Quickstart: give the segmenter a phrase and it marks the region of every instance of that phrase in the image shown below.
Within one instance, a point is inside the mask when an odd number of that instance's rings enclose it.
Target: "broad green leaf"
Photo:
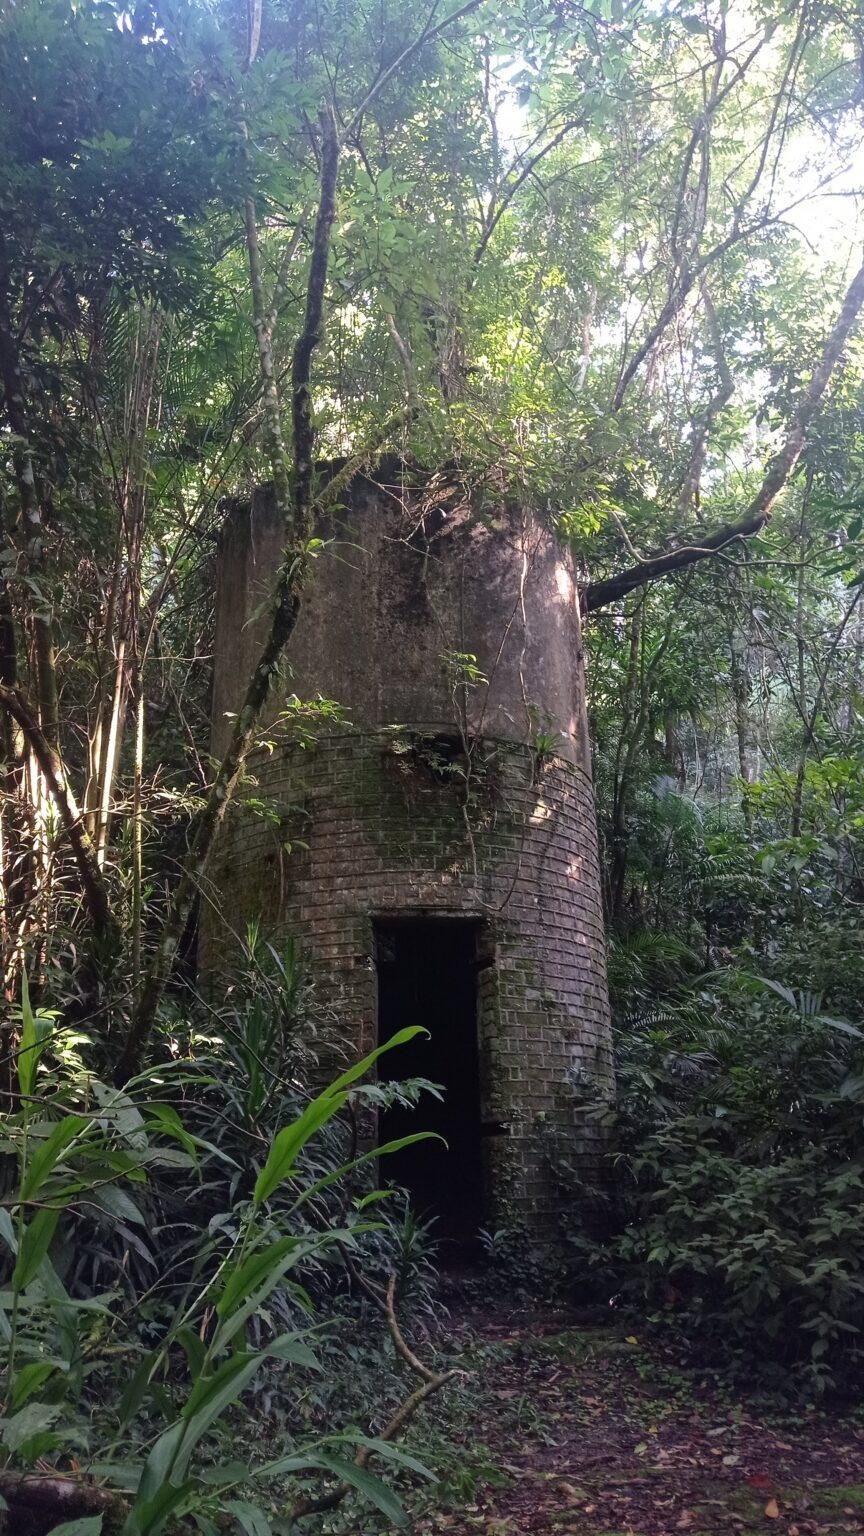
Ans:
[[[214,1353],[218,1353],[232,1340],[249,1318],[257,1313],[273,1290],[296,1263],[339,1240],[352,1242],[351,1232],[345,1231],[329,1231],[317,1239],[294,1240],[294,1247],[287,1252],[259,1289],[255,1292],[229,1316],[225,1318],[217,1330],[212,1343]]]
[[[184,1327],[177,1330],[176,1339],[183,1349],[186,1356],[190,1376],[194,1381],[200,1375],[204,1367],[206,1355],[206,1349],[203,1341],[200,1336],[193,1328]]]
[[[51,1429],[61,1412],[60,1406],[41,1403],[30,1403],[8,1418],[0,1419],[0,1443],[11,1452],[20,1452],[25,1443],[41,1432]]]
[[[436,1139],[446,1146],[444,1139],[436,1133],[420,1131],[394,1140],[377,1147],[328,1173],[304,1190],[291,1209],[295,1211],[325,1189],[340,1181],[344,1177],[370,1162],[398,1151],[407,1146],[429,1139]]]
[[[122,1529],[122,1536],[159,1536],[170,1516],[178,1511],[193,1491],[194,1484],[188,1481],[177,1485],[167,1481],[159,1482],[145,1501],[138,1495]]]
[[[147,1353],[141,1361],[126,1386],[121,1396],[119,1408],[121,1424],[124,1428],[135,1417],[145,1398],[150,1384],[151,1375],[160,1357],[161,1350],[152,1350]]]
[[[411,1470],[429,1481],[435,1481],[437,1475],[415,1457],[411,1455],[398,1446],[375,1437],[349,1432],[342,1437],[345,1441],[363,1446],[373,1451],[383,1459]]]
[[[301,1333],[294,1332],[281,1335],[260,1351],[261,1355],[270,1358],[274,1358],[296,1364],[308,1369],[318,1370],[322,1369],[321,1364]]]
[[[10,1211],[5,1207],[0,1207],[0,1236],[5,1242],[12,1254],[17,1254],[18,1246],[14,1223]]]
[[[44,1050],[51,1027],[50,1020],[36,1017],[30,1004],[28,979],[25,971],[21,973],[21,1004],[22,1026],[17,1062],[19,1090],[22,1098],[26,1100],[32,1096],[39,1059]]]
[[[169,1427],[159,1438],[152,1447],[143,1466],[130,1519],[150,1506],[163,1488],[168,1485],[170,1472],[186,1428],[182,1418]],[[141,1523],[135,1523],[129,1528],[136,1531],[142,1529]]]
[[[274,1139],[267,1159],[256,1182],[253,1197],[255,1205],[259,1205],[266,1201],[293,1172],[297,1156],[309,1139],[342,1108],[347,1100],[347,1093],[332,1094],[329,1090],[313,1101],[296,1121],[281,1130]]]
[[[391,1188],[384,1188],[370,1191],[356,1202],[356,1208],[358,1212],[363,1210],[370,1205],[384,1201],[392,1200],[397,1191]]]
[[[237,1523],[247,1536],[272,1536],[272,1527],[264,1511],[257,1505],[244,1500],[230,1500],[225,1503],[224,1509],[234,1516]]]
[[[16,1410],[22,1408],[29,1399],[53,1373],[57,1367],[54,1361],[30,1361],[16,1374],[11,1392],[11,1406]]]
[[[198,1379],[182,1411],[181,1420],[184,1431],[178,1445],[170,1475],[172,1482],[184,1478],[192,1455],[202,1437],[224,1410],[238,1399],[261,1366],[264,1356],[258,1353],[251,1355],[241,1353],[230,1357],[210,1376]]]
[[[92,1086],[94,1095],[107,1120],[112,1122],[121,1135],[137,1150],[143,1150],[147,1145],[147,1139],[143,1116],[137,1106],[127,1093],[94,1079]]]
[[[864,1040],[864,1032],[846,1020],[822,1014],[817,1016],[817,1021],[839,1032],[859,1040]]]
[[[797,1011],[798,1006],[798,1002],[794,992],[780,983],[768,978],[760,978],[766,988],[774,992],[792,1008]]]
[[[202,1147],[230,1165],[236,1167],[235,1161],[209,1141],[191,1134],[184,1125],[178,1113],[171,1105],[162,1103],[152,1103],[147,1106],[145,1113],[145,1121],[149,1129],[179,1142],[181,1146],[193,1159],[197,1161],[197,1150]]]
[[[248,1296],[268,1273],[276,1269],[285,1255],[293,1249],[299,1240],[288,1236],[253,1252],[227,1277],[223,1291],[216,1304],[217,1315],[221,1318],[229,1316]]]
[[[332,1472],[344,1482],[352,1487],[384,1514],[394,1524],[403,1528],[407,1523],[407,1519],[401,1502],[389,1486],[373,1474],[351,1462],[343,1460],[326,1452],[317,1452],[311,1460],[323,1469]]]
[[[19,1253],[12,1279],[13,1288],[17,1291],[23,1291],[36,1275],[43,1260],[47,1254],[57,1226],[61,1212],[57,1207],[44,1207],[32,1218],[22,1237]]]
[[[115,1184],[108,1184],[92,1190],[88,1197],[94,1204],[111,1216],[115,1217],[118,1221],[143,1226],[147,1226],[147,1218],[123,1188]]]
[[[420,1034],[429,1033],[420,1026],[407,1026],[393,1035],[390,1039],[367,1055],[347,1070],[331,1084],[327,1091],[332,1094],[340,1092],[364,1076],[382,1055],[399,1046],[408,1042]]]
[[[87,1117],[71,1113],[56,1124],[34,1153],[20,1190],[20,1199],[24,1202],[33,1199],[62,1154],[80,1132],[90,1126]]]
[[[312,1135],[342,1108],[347,1099],[347,1090],[370,1070],[377,1060],[385,1053],[425,1032],[418,1026],[409,1026],[395,1034],[384,1044],[365,1056],[345,1072],[308,1106],[298,1120],[278,1133],[273,1142],[266,1163],[257,1180],[253,1197],[256,1205],[263,1204],[292,1173],[298,1154]]]

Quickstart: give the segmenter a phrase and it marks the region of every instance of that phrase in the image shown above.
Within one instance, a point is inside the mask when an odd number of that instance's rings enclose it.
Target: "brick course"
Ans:
[[[539,1233],[553,1235],[560,1194],[546,1164],[544,1145],[554,1133],[567,1139],[576,1161],[590,1166],[596,1158],[595,1133],[576,1107],[573,1082],[590,1083],[602,1095],[612,1086],[603,930],[591,783],[582,770],[558,758],[540,762],[527,746],[482,740],[483,774],[441,773],[418,755],[398,750],[406,738],[387,730],[328,735],[313,750],[287,746],[254,760],[255,797],[290,811],[280,822],[251,818],[239,805],[229,817],[212,871],[224,920],[204,922],[201,965],[212,973],[225,955],[226,930],[260,914],[266,935],[298,934],[318,995],[338,1020],[338,1047],[364,1053],[376,1044],[376,977],[373,952],[373,919],[423,915],[478,918],[481,926],[478,1009],[482,1119],[503,1129],[484,1141],[489,1223],[519,1218]],[[305,846],[285,850],[286,835],[301,837]]]

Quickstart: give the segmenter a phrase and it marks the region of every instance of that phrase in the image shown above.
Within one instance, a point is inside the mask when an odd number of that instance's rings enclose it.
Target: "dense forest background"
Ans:
[[[392,1482],[417,1471],[393,1443],[446,1376],[412,1354],[394,1310],[431,1311],[433,1238],[396,1209],[372,1210],[342,1170],[345,1102],[383,1092],[354,1076],[313,1098],[316,1008],[294,947],[275,954],[254,931],[224,999],[199,998],[194,975],[194,914],[214,836],[232,797],[266,815],[245,764],[305,592],[327,569],[314,529],[318,459],[367,468],[385,451],[437,470],[477,504],[514,500],[546,515],[574,554],[581,582],[620,1088],[616,1106],[583,1105],[614,1130],[614,1177],[571,1194],[569,1294],[662,1314],[711,1360],[760,1362],[764,1380],[809,1393],[842,1392],[860,1363],[864,1304],[863,950],[864,352],[860,335],[864,12],[848,0],[440,4],[308,0],[20,1],[0,15],[0,497],[0,826],[4,1108],[3,1495],[14,1502],[30,1467],[56,1469],[51,1517],[86,1531],[218,1530],[229,1496],[241,1530],[285,1529],[360,1496],[397,1521]],[[271,631],[222,765],[208,756],[215,550],[227,500],[271,480],[287,531]],[[278,1397],[281,1453],[237,1470],[231,1413],[256,1411]],[[313,1303],[325,1315],[382,1318],[359,1363],[307,1317]],[[497,1272],[549,1281],[517,1230],[485,1236]],[[298,700],[290,730],[314,732],[327,704]],[[369,1415],[353,1373],[381,1373],[379,1410]],[[318,1352],[326,1386],[295,1386]],[[391,1369],[400,1358],[418,1392],[400,1396]],[[244,1487],[253,1474],[271,1491],[261,1504]]]

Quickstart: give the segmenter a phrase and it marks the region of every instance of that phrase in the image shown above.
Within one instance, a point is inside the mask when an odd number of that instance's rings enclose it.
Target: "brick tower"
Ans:
[[[586,729],[578,602],[570,561],[541,522],[513,508],[475,509],[407,479],[397,463],[354,481],[316,529],[323,545],[289,652],[290,669],[281,695],[337,700],[343,715],[300,743],[276,723],[251,765],[257,798],[273,809],[267,818],[237,808],[229,816],[212,865],[213,897],[203,911],[199,951],[202,970],[214,974],[232,938],[254,917],[272,938],[293,934],[333,1018],[342,1056],[365,1052],[404,1024],[423,1023],[430,1038],[385,1056],[386,1071],[396,1077],[423,1076],[446,1086],[444,1102],[426,1098],[415,1112],[393,1109],[382,1117],[382,1139],[423,1127],[441,1131],[449,1146],[429,1142],[381,1165],[454,1237],[513,1220],[551,1239],[562,1198],[561,1169],[594,1163],[597,1141],[579,1100],[607,1095],[611,1087],[610,1037],[595,817]],[[213,705],[213,752],[220,752],[261,641],[282,539],[267,486],[228,512],[219,557]]]

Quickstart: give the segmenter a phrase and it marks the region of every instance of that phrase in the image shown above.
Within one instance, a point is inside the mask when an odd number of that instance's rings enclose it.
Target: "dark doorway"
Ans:
[[[408,1025],[419,1025],[428,1032],[380,1058],[379,1073],[382,1082],[421,1076],[443,1087],[443,1102],[425,1093],[416,1108],[395,1106],[380,1115],[380,1144],[424,1129],[438,1133],[448,1144],[428,1140],[389,1156],[381,1163],[381,1182],[406,1187],[416,1215],[436,1217],[434,1235],[464,1244],[476,1238],[482,1217],[481,1137],[477,1037],[477,923],[453,919],[418,919],[376,923],[379,1043]]]

